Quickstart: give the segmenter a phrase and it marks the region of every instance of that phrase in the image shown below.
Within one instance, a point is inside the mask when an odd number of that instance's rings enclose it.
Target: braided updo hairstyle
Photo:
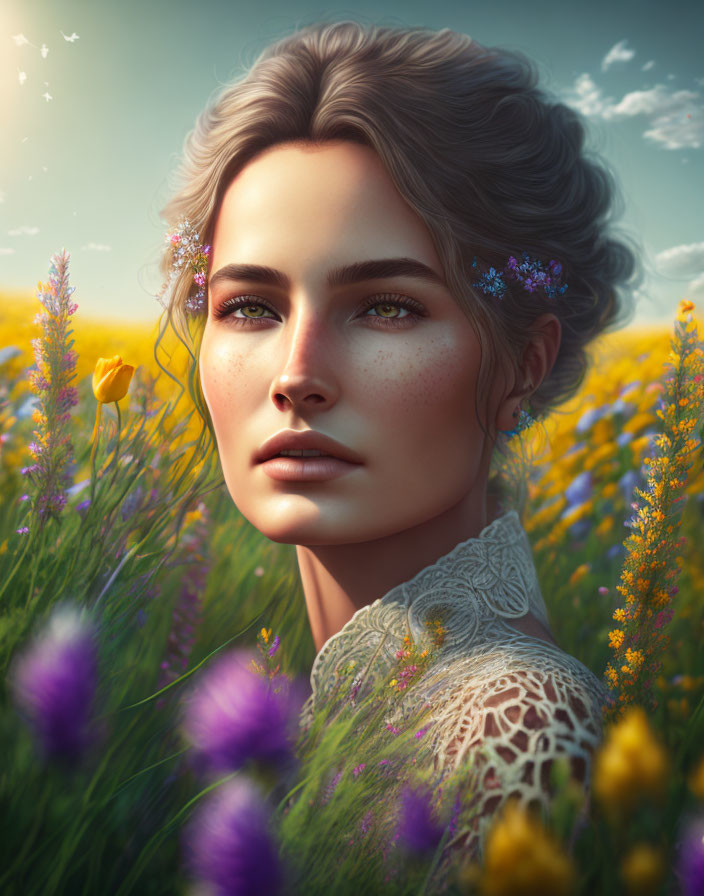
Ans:
[[[473,325],[483,349],[475,404],[488,397],[499,359],[512,365],[517,377],[533,323],[541,314],[554,313],[562,325],[561,345],[552,369],[529,398],[532,416],[539,419],[576,394],[588,370],[587,346],[604,331],[620,327],[632,318],[635,292],[642,279],[638,249],[628,236],[613,237],[611,222],[614,200],[620,198],[616,179],[601,158],[585,149],[586,127],[580,114],[539,89],[536,65],[520,52],[483,46],[469,36],[449,30],[368,25],[345,21],[307,26],[267,46],[244,76],[219,89],[187,135],[174,193],[160,215],[172,229],[186,217],[200,234],[201,244],[211,243],[221,200],[233,177],[261,151],[281,142],[343,140],[356,141],[375,149],[401,195],[424,221],[434,241],[448,288]],[[474,288],[473,256],[499,269],[522,251],[545,262],[552,258],[561,262],[568,292],[554,301],[510,283],[501,301]],[[206,311],[195,322],[184,307],[193,283],[185,270],[173,287],[157,345],[169,324],[190,352],[189,390],[214,448],[215,434],[199,383],[198,358]],[[509,456],[504,432],[495,435],[489,492],[522,508],[527,494],[525,475],[510,484],[499,464]],[[162,275],[169,276],[173,251],[167,247],[160,261]]]

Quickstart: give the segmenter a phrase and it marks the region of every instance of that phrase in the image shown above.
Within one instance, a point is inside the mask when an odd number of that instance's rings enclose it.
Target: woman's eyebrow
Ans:
[[[425,280],[440,286],[445,286],[444,279],[431,268],[421,262],[411,258],[401,257],[358,262],[333,269],[328,273],[327,284],[331,288],[352,284],[362,281],[395,277],[407,277]],[[275,286],[287,290],[291,288],[290,280],[286,274],[270,267],[251,264],[238,264],[232,263],[224,266],[209,278],[211,288],[220,281],[242,280]]]

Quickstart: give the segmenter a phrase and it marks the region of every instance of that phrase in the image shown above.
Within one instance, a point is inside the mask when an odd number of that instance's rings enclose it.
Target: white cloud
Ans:
[[[35,226],[21,225],[21,226],[8,231],[8,235],[12,236],[16,236],[25,235],[33,236],[39,233],[39,228]]]
[[[689,282],[686,287],[686,298],[692,299],[696,298],[700,298],[704,299],[704,272],[697,277]]]
[[[597,86],[588,73],[582,73],[576,80],[574,87],[564,92],[565,101],[586,116],[603,116],[604,110],[614,103],[612,98],[602,98],[601,89]]]
[[[664,275],[681,275],[679,277],[704,276],[704,242],[678,245],[662,251],[655,256],[655,261],[658,272]]]
[[[108,251],[112,251],[112,247],[110,245],[91,242],[81,247],[81,250],[98,251],[103,252]]]
[[[654,67],[655,63],[654,60],[649,60],[648,62],[644,64],[641,68],[642,71],[647,71]]]
[[[577,77],[574,87],[563,92],[564,101],[586,116],[599,117],[607,121],[631,118],[642,114],[649,119],[649,126],[643,133],[644,137],[669,149],[699,149],[704,141],[704,106],[700,93],[689,90],[673,90],[661,84],[647,90],[636,90],[626,94],[617,103],[610,97],[603,96],[601,89],[586,72]]]
[[[634,57],[635,51],[626,47],[626,38],[615,44],[608,52],[602,61],[600,70],[605,71],[613,64],[617,62],[628,62]]]
[[[13,248],[0,247],[0,256],[10,255],[15,253],[15,249]]]

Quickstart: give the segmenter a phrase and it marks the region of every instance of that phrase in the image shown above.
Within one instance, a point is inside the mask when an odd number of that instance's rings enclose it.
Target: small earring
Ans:
[[[513,430],[505,432],[507,438],[511,438],[519,433],[523,431],[536,422],[529,412],[527,412],[522,409],[517,409],[513,414],[514,418],[519,414],[519,421],[517,426]]]

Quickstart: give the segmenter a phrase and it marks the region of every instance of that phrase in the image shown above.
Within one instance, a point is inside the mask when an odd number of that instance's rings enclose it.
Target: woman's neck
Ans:
[[[382,597],[394,587],[410,579],[423,569],[451,551],[459,543],[477,535],[495,518],[496,504],[485,495],[479,500],[472,494],[455,506],[422,524],[372,541],[334,545],[296,545],[297,557],[310,625],[317,653],[329,638],[341,630],[357,610]]]

